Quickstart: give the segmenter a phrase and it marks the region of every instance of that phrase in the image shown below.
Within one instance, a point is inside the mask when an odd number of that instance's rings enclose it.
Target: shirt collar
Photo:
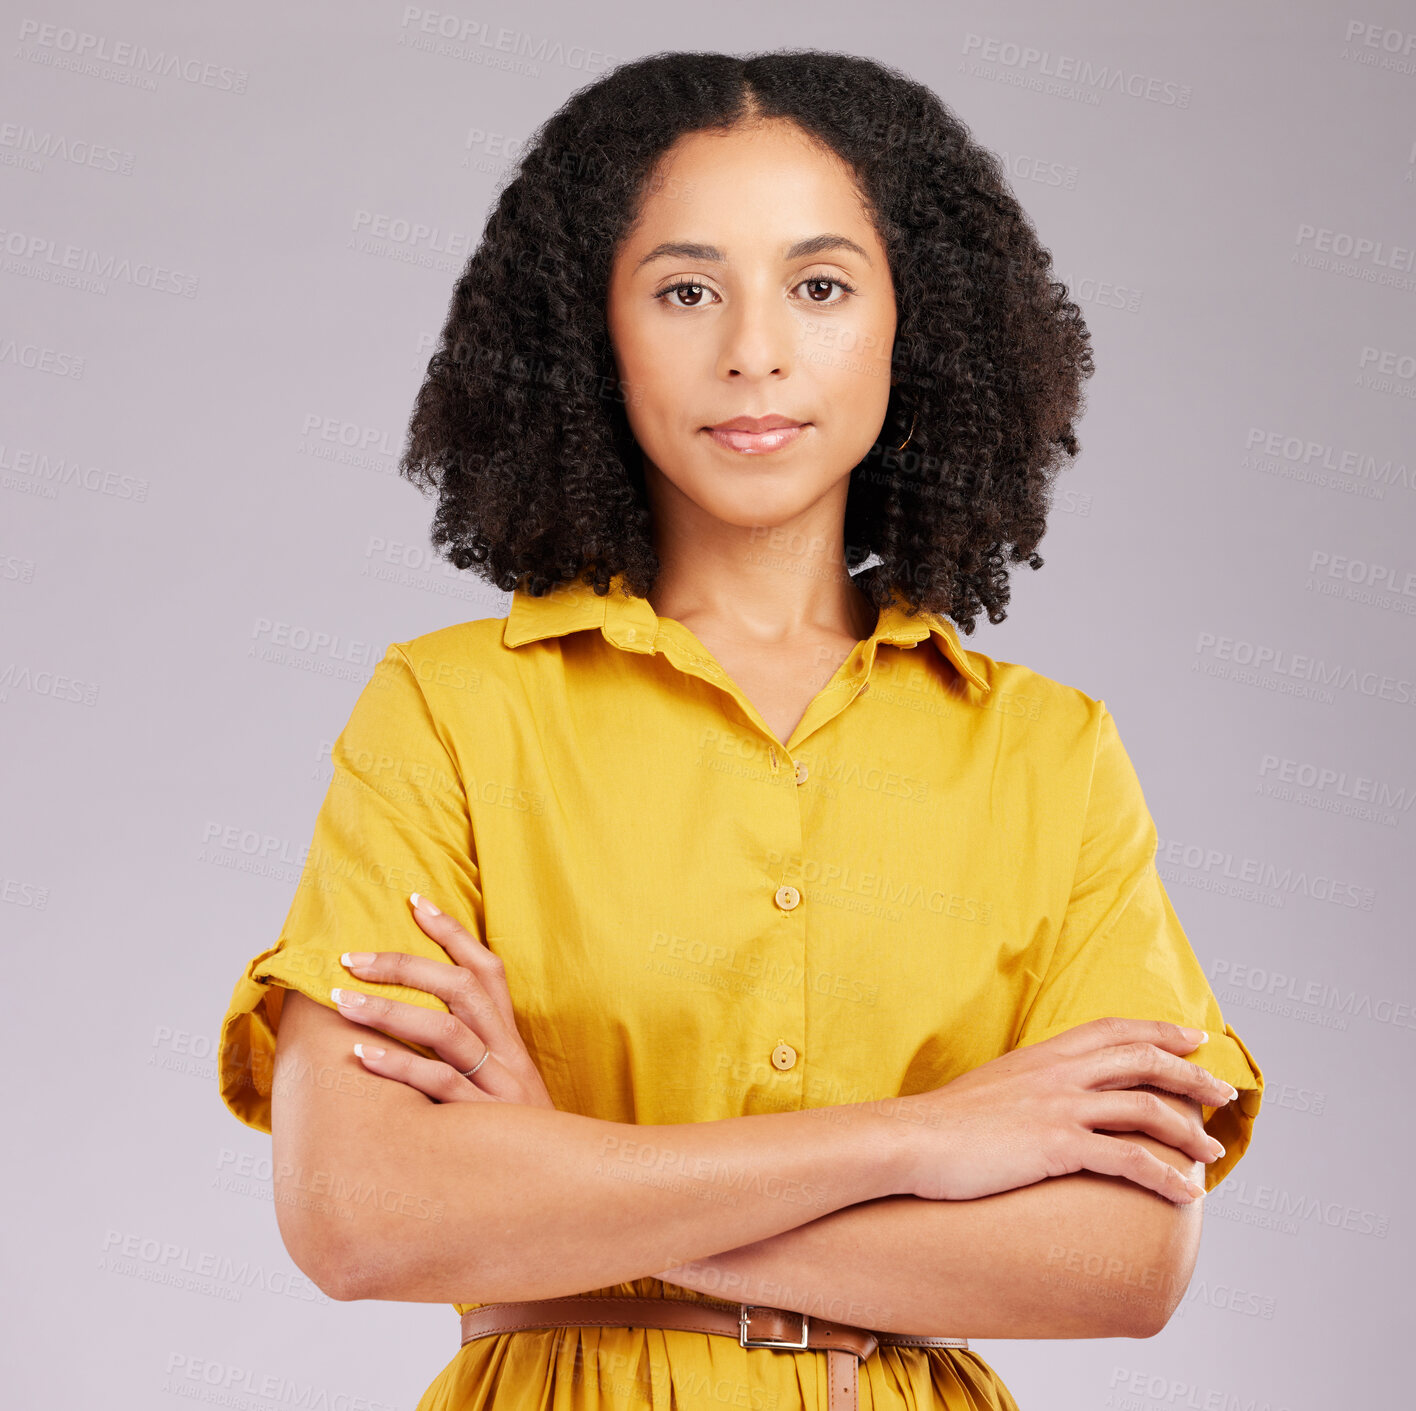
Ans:
[[[520,589],[514,591],[512,604],[503,629],[503,645],[513,649],[533,641],[599,627],[606,639],[626,650],[653,653],[659,633],[659,619],[648,600],[626,593],[621,574],[615,574],[606,597],[599,597],[590,585],[580,581],[556,586],[540,599]],[[922,610],[911,617],[897,592],[881,613],[871,640],[903,647],[913,646],[928,636],[943,656],[975,687],[987,694],[992,686],[960,643],[955,625],[940,614]]]

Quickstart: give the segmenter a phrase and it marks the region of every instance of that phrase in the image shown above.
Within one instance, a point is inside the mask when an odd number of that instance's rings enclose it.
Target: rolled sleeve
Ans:
[[[1248,1149],[1264,1088],[1263,1072],[1238,1034],[1229,1026],[1172,905],[1155,864],[1157,833],[1135,772],[1105,701],[1098,701],[1094,762],[1075,878],[1067,909],[1041,983],[1025,1017],[1016,1047],[1038,1043],[1079,1024],[1107,1016],[1160,1020],[1205,1029],[1210,1039],[1182,1057],[1236,1087],[1240,1096],[1220,1108],[1202,1107],[1204,1128],[1225,1147],[1225,1155],[1205,1166],[1206,1191],[1220,1183]]]
[[[409,952],[451,964],[448,954],[422,931],[408,905],[409,892],[423,893],[480,938],[484,935],[483,901],[466,796],[454,758],[442,737],[403,644],[391,644],[358,699],[331,752],[333,776],[317,817],[295,895],[275,945],[252,958],[237,982],[221,1027],[218,1069],[221,1098],[237,1118],[257,1130],[269,1133],[271,1079],[283,992],[293,988],[333,1010],[330,989],[341,984],[446,1012],[444,1001],[423,990],[357,979],[340,963],[340,954],[352,950]],[[409,1043],[427,1057],[437,1057],[429,1048]]]

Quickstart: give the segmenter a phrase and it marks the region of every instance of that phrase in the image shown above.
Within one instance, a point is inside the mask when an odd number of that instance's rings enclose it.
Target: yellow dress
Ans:
[[[283,987],[327,1004],[339,983],[442,1009],[427,992],[352,980],[337,959],[345,949],[404,950],[447,960],[410,917],[407,894],[422,892],[502,955],[520,1032],[557,1108],[623,1124],[687,1123],[927,1092],[1010,1050],[1103,1015],[1158,1018],[1206,1028],[1211,1039],[1186,1057],[1240,1089],[1238,1100],[1202,1116],[1228,1153],[1205,1168],[1207,1189],[1225,1177],[1246,1150],[1263,1091],[1262,1071],[1224,1017],[1155,870],[1156,829],[1106,703],[1022,666],[965,649],[948,619],[891,605],[816,696],[785,745],[694,635],[616,582],[607,598],[577,584],[541,599],[515,592],[508,617],[463,622],[389,647],[332,750],[333,773],[290,911],[275,946],[254,957],[236,985],[220,1036],[221,1097],[242,1122],[269,1133],[271,1064]],[[612,1411],[729,1405],[756,1411],[825,1411],[825,1354],[741,1348],[733,1338],[659,1329],[597,1328],[518,1332],[458,1345],[458,1322],[448,1321],[451,1360],[421,1397],[419,1411]],[[1005,1385],[975,1350],[883,1347],[860,1365],[860,1411],[1017,1409]],[[648,1277],[580,1293],[708,1298]]]

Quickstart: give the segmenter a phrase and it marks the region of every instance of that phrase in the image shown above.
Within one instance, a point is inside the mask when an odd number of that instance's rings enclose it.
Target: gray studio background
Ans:
[[[434,560],[426,541],[431,505],[393,473],[414,396],[456,276],[522,140],[569,94],[621,59],[663,49],[833,48],[879,56],[928,83],[1000,154],[1093,331],[1098,369],[1036,574],[1017,571],[1010,620],[967,643],[1104,697],[1117,718],[1161,832],[1162,875],[1227,1017],[1264,1067],[1268,1088],[1252,1151],[1206,1206],[1203,1255],[1181,1312],[1154,1340],[976,1341],[1028,1411],[1398,1404],[1409,1394],[1412,926],[1416,895],[1416,463],[1416,14],[1393,0],[1347,5],[924,4],[472,5],[436,10],[384,1],[216,6],[73,3],[5,7],[0,25],[0,727],[4,743],[0,916],[7,940],[8,1252],[3,1325],[14,1407],[361,1406],[408,1411],[458,1346],[449,1304],[332,1303],[297,1272],[279,1240],[268,1176],[270,1143],[225,1112],[214,1084],[217,1026],[242,966],[277,937],[328,776],[328,749],[387,642],[506,610],[508,598]]]

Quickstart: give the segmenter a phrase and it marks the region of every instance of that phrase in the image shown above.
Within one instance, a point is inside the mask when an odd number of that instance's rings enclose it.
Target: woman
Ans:
[[[868,59],[801,51],[753,57],[668,53],[625,65],[572,98],[539,132],[462,277],[416,408],[403,471],[439,492],[434,542],[514,596],[508,617],[461,623],[390,647],[332,752],[334,776],[281,938],[246,967],[223,1025],[222,1093],[234,1113],[274,1139],[279,1224],[292,1258],[335,1297],[456,1302],[464,1342],[419,1409],[540,1406],[1015,1407],[968,1337],[1150,1336],[1166,1324],[1194,1267],[1202,1195],[1244,1154],[1262,1094],[1263,1074],[1221,1014],[1155,870],[1156,830],[1105,701],[960,645],[981,609],[1003,621],[1009,562],[1038,567],[1049,494],[1091,367],[1086,330],[998,167],[929,90]]]

